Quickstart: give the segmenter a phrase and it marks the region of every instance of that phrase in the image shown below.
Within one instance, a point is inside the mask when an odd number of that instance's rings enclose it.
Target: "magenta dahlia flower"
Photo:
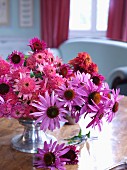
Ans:
[[[65,170],[64,164],[65,166],[65,161],[68,159],[60,157],[65,154],[66,154],[67,151],[68,153],[69,148],[64,148],[64,144],[57,144],[57,141],[53,142],[52,143],[52,139],[49,144],[45,141],[44,144],[44,148],[42,149],[38,148],[38,152],[39,153],[35,154],[35,158],[34,165],[36,168],[49,168],[50,170],[54,170],[56,169],[61,170]]]
[[[33,52],[34,50],[34,52],[37,51],[41,51],[45,49],[47,45],[46,44],[45,42],[40,40],[39,38],[35,37],[33,38],[29,41],[29,45],[27,46],[30,46]]]
[[[74,145],[69,145],[64,148],[65,149],[69,149],[68,152],[67,152],[60,157],[62,158],[66,158],[67,159],[66,164],[77,164],[79,160],[78,159],[79,154],[79,150],[76,149],[78,148]]]
[[[35,112],[30,115],[34,115],[37,119],[35,122],[36,125],[39,122],[41,122],[40,130],[41,129],[45,131],[48,129],[53,131],[56,127],[60,128],[60,121],[64,122],[68,121],[64,119],[65,113],[67,113],[67,110],[65,110],[61,102],[58,101],[58,96],[54,94],[54,90],[51,95],[51,96],[49,95],[47,91],[46,92],[44,97],[40,95],[39,96],[40,101],[36,101],[36,103],[32,103],[32,107],[33,106],[39,110],[38,112]]]
[[[11,91],[11,85],[9,81],[9,79],[8,81],[6,77],[1,77],[0,80],[0,96],[4,96]]]
[[[23,66],[25,59],[24,54],[18,51],[14,50],[11,55],[8,56],[8,60],[9,60],[11,65],[15,67],[18,67]]]
[[[5,75],[9,73],[10,73],[10,65],[7,61],[3,60],[0,56],[0,76]]]
[[[59,71],[59,74],[66,78],[68,78],[72,76],[73,72],[73,71],[70,66],[69,64],[65,64],[61,65],[58,71]]]

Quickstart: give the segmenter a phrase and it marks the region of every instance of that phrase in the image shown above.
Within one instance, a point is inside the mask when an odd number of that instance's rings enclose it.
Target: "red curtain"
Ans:
[[[108,24],[107,33],[107,37],[111,39],[122,41],[123,41],[127,42],[127,0],[110,0],[109,11]]]
[[[70,0],[40,0],[41,16],[41,39],[45,41],[46,42],[48,47],[57,47],[64,41],[68,39],[69,22],[70,8]]]

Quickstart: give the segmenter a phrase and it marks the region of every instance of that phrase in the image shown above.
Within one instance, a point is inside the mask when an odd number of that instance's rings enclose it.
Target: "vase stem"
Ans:
[[[37,148],[43,148],[44,142],[45,141],[49,142],[52,138],[53,141],[56,141],[56,138],[54,136],[46,134],[46,133],[41,130],[40,129],[40,124],[37,124],[35,127],[35,121],[31,120],[19,120],[19,123],[24,126],[24,129],[23,134],[20,134],[13,137],[11,142],[12,148],[13,148],[19,151],[24,152],[31,153],[35,153],[37,152]]]

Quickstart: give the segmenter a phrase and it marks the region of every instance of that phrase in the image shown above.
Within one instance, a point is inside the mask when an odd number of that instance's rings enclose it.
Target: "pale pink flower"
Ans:
[[[32,93],[39,89],[39,87],[38,83],[34,77],[32,78],[29,76],[25,74],[20,74],[20,79],[16,79],[15,82],[16,82],[13,86],[15,92],[18,92],[18,96],[19,98],[23,97],[23,100],[27,99],[31,99],[32,95]]]
[[[41,64],[45,63],[46,55],[44,52],[37,52],[33,54],[33,56],[35,59],[37,63],[41,63]]]

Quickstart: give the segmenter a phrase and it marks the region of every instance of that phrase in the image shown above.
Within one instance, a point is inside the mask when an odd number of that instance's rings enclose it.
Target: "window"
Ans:
[[[70,38],[73,37],[94,37],[105,37],[106,30],[107,28],[108,14],[109,4],[109,0],[71,0],[70,10],[70,14],[69,31],[70,29],[69,34]]]

